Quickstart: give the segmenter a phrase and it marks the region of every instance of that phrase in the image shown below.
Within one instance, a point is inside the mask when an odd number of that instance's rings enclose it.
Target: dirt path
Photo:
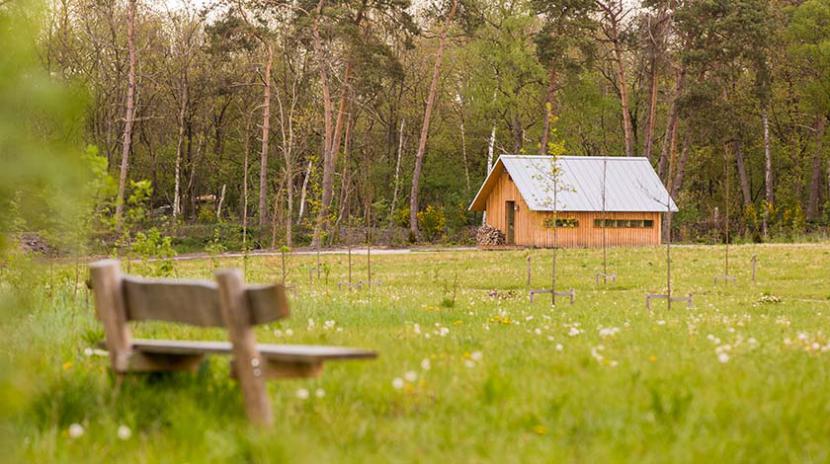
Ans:
[[[477,251],[475,247],[432,247],[428,248],[371,248],[371,254],[375,256],[384,255],[400,255],[416,253],[464,252]],[[203,259],[211,257],[211,255],[204,253],[189,253],[174,257],[174,261],[183,261]],[[348,254],[348,248],[320,249],[320,255],[339,255]],[[248,254],[249,257],[272,257],[281,255],[281,251],[255,251]],[[316,255],[317,251],[310,249],[301,249],[287,252],[287,256],[311,256]],[[230,252],[221,254],[215,257],[220,259],[231,258],[241,258],[245,255],[240,252]],[[365,255],[369,252],[367,248],[352,248],[350,252],[354,255]]]

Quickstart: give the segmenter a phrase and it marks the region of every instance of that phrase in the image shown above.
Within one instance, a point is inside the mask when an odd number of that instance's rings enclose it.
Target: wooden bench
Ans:
[[[368,350],[327,346],[256,344],[254,327],[287,317],[290,312],[283,285],[245,285],[240,270],[221,270],[216,273],[216,282],[188,280],[160,280],[122,275],[118,260],[104,260],[90,264],[92,286],[97,314],[105,329],[105,344],[110,356],[111,368],[119,377],[127,373],[195,370],[207,354],[228,354],[232,356],[232,375],[239,381],[248,417],[257,424],[270,425],[273,421],[271,406],[267,394],[265,380],[275,378],[312,377],[320,375],[324,361],[376,358],[377,354]],[[204,327],[223,327],[228,329],[229,341],[191,341],[132,339],[128,322],[150,320],[172,322]]]

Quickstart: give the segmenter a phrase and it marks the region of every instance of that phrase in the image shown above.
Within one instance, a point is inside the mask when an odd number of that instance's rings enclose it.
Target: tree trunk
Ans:
[[[488,142],[487,170],[486,175],[489,175],[492,169],[493,163],[494,152],[494,148],[496,136],[496,124],[494,123],[492,127],[490,136]],[[486,225],[486,211],[484,211],[482,215],[482,225]]]
[[[520,155],[523,144],[523,128],[520,120],[519,119],[518,115],[514,115],[512,119],[511,127],[513,135],[513,153]]]
[[[625,150],[626,156],[633,156],[634,152],[634,134],[629,105],[629,101],[625,69],[624,56],[616,22],[612,26],[613,35],[612,40],[616,66],[623,123]]]
[[[650,61],[650,67],[649,78],[650,82],[649,93],[649,104],[646,125],[644,131],[644,156],[652,163],[652,152],[658,92],[657,63],[656,51],[654,51]]]
[[[337,156],[339,151],[342,131],[346,109],[346,104],[349,97],[349,80],[351,72],[351,64],[347,63],[345,68],[341,93],[336,120],[331,138],[331,145],[324,151],[321,204],[317,214],[317,218],[313,235],[313,239],[312,246],[317,246],[321,243],[322,235],[328,231],[328,227],[330,211],[333,198],[333,190]]]
[[[312,161],[310,159],[307,164],[306,172],[302,184],[298,215],[298,221],[301,220],[304,215],[307,196],[308,185],[313,165]]]
[[[125,121],[122,144],[122,155],[120,169],[118,194],[117,194],[115,218],[116,227],[119,229],[123,226],[123,213],[127,176],[129,165],[129,155],[131,149],[135,110],[134,103],[136,84],[136,57],[135,34],[135,20],[137,5],[137,0],[129,0],[128,6],[127,38],[129,59],[128,82],[125,109]]]
[[[181,178],[181,167],[182,151],[184,142],[185,126],[185,116],[187,107],[188,95],[188,86],[187,77],[183,75],[182,84],[181,102],[180,105],[178,119],[178,129],[176,155],[174,173],[174,193],[173,210],[172,214],[175,219],[181,212],[181,194],[180,190]]]
[[[462,157],[465,179],[466,183],[465,184],[466,187],[465,192],[466,195],[469,195],[471,188],[471,182],[469,173],[468,158],[467,160],[466,140],[465,125],[463,115],[462,116],[460,127],[461,143],[462,153]]]
[[[825,133],[827,118],[825,114],[820,114],[814,125],[815,135],[815,144],[812,161],[808,203],[806,214],[808,219],[813,220],[817,219],[820,211],[820,207],[823,148],[823,140]]]
[[[685,79],[686,73],[685,68],[681,68],[675,86],[674,91],[667,118],[666,133],[665,132],[660,158],[658,164],[658,176],[665,181],[671,173],[667,173],[672,146],[676,137],[679,114],[679,102],[685,83]]]
[[[557,87],[557,74],[556,69],[552,63],[549,66],[548,85],[546,95],[544,112],[543,129],[540,140],[539,155],[544,155],[548,154],[548,146],[552,120],[555,114],[554,110],[555,98]]]
[[[402,118],[399,133],[398,147],[395,171],[393,195],[390,211],[390,216],[394,215],[397,204],[400,176],[400,172],[402,153],[404,142],[404,129],[405,119]]]
[[[317,57],[323,101],[324,119],[323,162],[325,172],[329,160],[333,134],[333,107],[331,99],[331,93],[327,65],[322,44],[322,40],[319,33],[319,20],[322,15],[325,0],[318,1],[316,16],[312,23],[312,34],[314,50]],[[319,212],[313,233],[312,246],[319,247],[321,241],[322,223],[324,216],[324,212]],[[304,187],[304,192],[303,196],[305,196],[305,184]]]
[[[271,71],[273,59],[273,49],[270,44],[266,44],[267,50],[267,55],[264,75],[263,78],[263,103],[262,126],[259,183],[258,220],[261,231],[267,223],[267,182],[268,160],[270,129],[270,111],[271,89]]]
[[[749,206],[752,202],[750,180],[747,171],[744,156],[740,142],[735,141],[734,144],[734,148],[736,163],[743,200],[744,206]]]
[[[672,198],[676,198],[682,186],[683,180],[684,180],[686,167],[690,150],[691,135],[689,130],[687,129],[683,138],[680,157],[677,165],[674,179],[671,184],[671,188],[670,190]]]
[[[764,170],[765,192],[765,204],[763,205],[762,220],[762,232],[764,237],[767,237],[768,232],[769,212],[774,202],[773,187],[773,177],[772,158],[770,146],[769,127],[769,122],[767,109],[765,106],[762,111],[762,117],[764,144],[765,169]]]
[[[424,115],[415,162],[410,197],[410,235],[413,240],[417,238],[418,232],[417,214],[418,210],[419,183],[423,165],[432,111],[436,99],[444,50],[449,27],[457,9],[458,0],[453,0],[450,11],[445,20],[440,36],[438,50],[437,48],[432,78]]]

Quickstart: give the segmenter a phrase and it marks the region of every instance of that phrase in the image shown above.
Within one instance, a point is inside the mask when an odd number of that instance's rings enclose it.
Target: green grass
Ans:
[[[533,257],[534,287],[543,289],[549,281],[550,251],[416,253],[373,258],[373,276],[384,283],[370,292],[337,290],[337,282],[345,279],[346,256],[323,256],[331,272],[328,285],[309,285],[308,272],[314,257],[290,256],[288,282],[294,285],[291,319],[260,329],[258,341],[346,345],[375,348],[382,354],[377,361],[329,363],[319,379],[270,382],[269,391],[277,421],[272,431],[258,431],[247,424],[237,386],[228,377],[228,359],[214,358],[195,374],[130,377],[116,390],[104,358],[83,353],[103,336],[84,291],[73,292],[74,266],[56,266],[31,275],[41,285],[26,292],[11,318],[4,321],[0,381],[0,409],[8,411],[0,443],[19,450],[13,457],[26,462],[445,462],[783,462],[827,462],[830,458],[830,367],[830,340],[830,245],[735,246],[730,260],[738,283],[713,285],[712,278],[722,272],[722,247],[679,247],[674,250],[675,292],[695,294],[693,310],[677,303],[670,312],[659,300],[651,313],[644,310],[645,293],[664,291],[664,249],[614,249],[609,252],[610,268],[619,275],[616,284],[594,286],[594,274],[600,270],[600,250],[564,250],[560,255],[560,288],[576,288],[577,303],[552,306],[546,295],[529,304],[525,285],[527,253]],[[154,324],[135,325],[135,336],[225,339],[223,332]],[[246,269],[249,281],[269,281],[280,277],[280,258],[250,258]],[[210,259],[175,263],[178,276],[210,278],[214,263]],[[354,279],[365,279],[365,256],[354,256]],[[751,254],[759,255],[758,283],[749,281]],[[392,383],[412,370],[418,379],[397,390]],[[86,431],[74,440],[67,431],[76,422]],[[117,437],[118,426],[125,425],[133,432],[127,441]],[[780,298],[780,303],[762,303],[764,294]],[[311,398],[298,399],[297,389],[308,389]],[[617,328],[616,333],[602,337],[602,328]],[[221,265],[243,267],[236,258]],[[334,329],[324,327],[325,321],[335,321]],[[487,296],[494,289],[505,298]],[[451,301],[457,275],[457,297]]]

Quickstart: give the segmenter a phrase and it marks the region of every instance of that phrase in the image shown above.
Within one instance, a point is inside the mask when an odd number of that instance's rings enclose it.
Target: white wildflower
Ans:
[[[728,362],[730,358],[728,354],[725,352],[721,352],[717,355],[719,363],[726,363]]]
[[[481,361],[483,359],[483,355],[481,351],[475,351],[471,353],[471,359],[477,362]]]
[[[118,438],[122,440],[126,440],[130,438],[132,433],[131,429],[128,426],[124,425],[120,425],[117,430],[117,434]]]
[[[404,375],[404,379],[408,382],[413,383],[417,380],[418,376],[417,372],[413,371],[407,371]]]
[[[77,423],[74,423],[69,426],[68,431],[69,437],[75,439],[81,437],[84,433],[85,431],[83,426]]]
[[[431,367],[431,363],[429,358],[424,358],[421,362],[421,364],[420,365],[423,370],[430,370]]]
[[[609,327],[607,328],[601,328],[598,330],[599,336],[604,338],[613,336],[618,333],[620,329],[616,327]]]
[[[309,392],[306,388],[301,388],[296,391],[296,396],[298,399],[305,400],[309,398]]]
[[[399,377],[397,377],[393,379],[392,384],[393,388],[394,388],[398,390],[402,389],[404,387],[405,383],[403,379]]]
[[[563,351],[564,347],[561,343],[557,343],[555,347],[556,351],[561,352]]]
[[[325,390],[321,388],[317,388],[315,391],[315,395],[317,398],[321,398],[325,397]]]

